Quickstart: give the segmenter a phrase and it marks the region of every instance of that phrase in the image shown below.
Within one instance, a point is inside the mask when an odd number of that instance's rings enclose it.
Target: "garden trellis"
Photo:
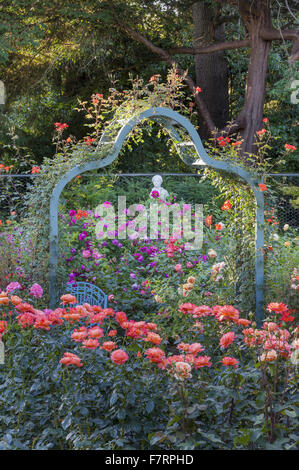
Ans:
[[[171,109],[160,107],[147,109],[136,116],[123,120],[113,121],[103,134],[94,153],[94,160],[76,166],[66,173],[55,186],[50,199],[50,271],[49,275],[50,289],[50,307],[55,309],[57,298],[57,271],[59,246],[58,235],[58,208],[60,196],[65,186],[75,177],[88,171],[107,167],[115,161],[119,154],[125,141],[134,127],[146,120],[153,120],[164,127],[173,141],[179,155],[186,164],[196,169],[204,165],[235,174],[244,180],[251,188],[254,194],[256,202],[255,271],[256,314],[258,325],[262,321],[264,314],[264,197],[258,186],[259,181],[242,168],[235,165],[230,161],[219,161],[212,158],[208,155],[196,130],[188,119]],[[97,159],[97,154],[104,149],[107,156],[101,159]]]

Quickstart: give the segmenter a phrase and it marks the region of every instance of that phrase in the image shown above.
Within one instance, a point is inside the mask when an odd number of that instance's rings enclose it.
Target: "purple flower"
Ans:
[[[9,293],[17,289],[20,289],[21,287],[21,285],[17,282],[10,282],[12,283],[8,284],[5,290]]]
[[[69,210],[69,216],[72,217],[76,215],[76,211],[74,210]]]
[[[134,273],[130,273],[130,278],[132,279],[136,279],[136,274]]]
[[[159,198],[159,192],[157,190],[153,190],[155,191],[152,191],[151,196],[154,198]]]
[[[85,239],[88,235],[89,234],[85,231],[83,231],[83,232],[79,234],[79,240],[81,240]]]
[[[34,283],[31,287],[29,294],[37,298],[41,298],[43,294],[43,290],[41,286],[39,284],[35,283]]]

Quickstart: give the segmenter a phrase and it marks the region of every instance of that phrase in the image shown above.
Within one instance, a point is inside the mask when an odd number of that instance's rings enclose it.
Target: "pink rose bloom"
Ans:
[[[194,265],[190,262],[187,262],[186,265],[187,268],[192,268],[193,266]]]
[[[176,272],[180,272],[182,269],[182,265],[180,264],[176,264],[174,268]]]
[[[9,293],[17,289],[20,289],[21,287],[21,285],[17,282],[10,282],[12,283],[8,284],[5,290],[8,294]]]
[[[89,258],[91,256],[91,252],[88,250],[83,250],[82,253],[83,258]]]
[[[41,286],[39,284],[35,283],[34,283],[31,287],[29,294],[37,298],[41,298],[43,294],[43,290]]]

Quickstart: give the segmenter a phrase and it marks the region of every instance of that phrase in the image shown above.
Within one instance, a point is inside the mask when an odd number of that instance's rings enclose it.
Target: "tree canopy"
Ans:
[[[6,83],[7,99],[1,132],[1,143],[6,144],[8,128],[14,126],[22,144],[31,149],[37,162],[52,154],[51,137],[54,121],[63,120],[70,124],[70,132],[82,138],[85,132],[80,115],[74,111],[78,98],[86,99],[94,92],[108,93],[111,88],[128,89],[132,77],[139,76],[147,80],[154,74],[165,76],[170,66],[175,67],[178,73],[185,77],[187,98],[192,98],[190,111],[198,123],[200,135],[207,139],[239,133],[243,140],[242,155],[255,152],[256,132],[263,127],[262,118],[268,117],[272,125],[272,135],[277,140],[272,153],[273,158],[283,142],[296,143],[297,105],[291,102],[292,85],[299,77],[296,65],[299,55],[299,32],[296,28],[298,12],[298,1],[244,0],[204,0],[195,2],[191,0],[142,1],[124,0],[67,0],[62,3],[57,1],[3,0],[0,7],[1,18],[0,35],[0,78]],[[288,163],[288,170],[296,169],[296,153]]]

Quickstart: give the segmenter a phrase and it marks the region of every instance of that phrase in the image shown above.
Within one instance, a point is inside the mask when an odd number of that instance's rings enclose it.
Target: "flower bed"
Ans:
[[[298,362],[298,329],[293,326],[293,319],[284,303],[272,303],[268,305],[269,317],[261,329],[256,329],[254,322],[240,317],[239,311],[230,305],[208,307],[187,302],[178,305],[177,313],[182,329],[175,339],[170,342],[158,315],[156,322],[141,320],[136,321],[125,312],[86,304],[72,307],[77,300],[69,294],[61,296],[61,306],[53,311],[36,307],[18,297],[14,291],[0,293],[0,303],[4,313],[0,325],[1,334],[6,347],[5,362],[1,369],[0,404],[2,433],[1,448],[26,449],[231,449],[290,449],[295,447],[296,399],[295,366]]]

